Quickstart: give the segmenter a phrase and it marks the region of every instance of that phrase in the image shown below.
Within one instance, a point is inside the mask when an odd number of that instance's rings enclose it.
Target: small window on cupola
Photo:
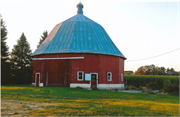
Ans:
[[[109,72],[107,74],[107,81],[112,81],[112,74],[113,73]]]

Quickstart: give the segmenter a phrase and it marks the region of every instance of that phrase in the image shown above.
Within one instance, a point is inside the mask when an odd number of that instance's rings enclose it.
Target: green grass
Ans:
[[[1,86],[1,95],[2,105],[3,109],[1,109],[2,115],[9,115],[5,113],[9,107],[4,107],[5,103],[10,106],[8,102],[12,102],[13,105],[17,104],[18,105],[16,109],[21,107],[21,104],[23,108],[29,110],[25,113],[20,114],[22,115],[31,116],[77,116],[83,115],[82,116],[88,115],[89,116],[95,115],[106,116],[129,116],[133,115],[138,116],[179,116],[179,96],[163,95],[150,94],[138,93],[126,93],[113,91],[97,90],[87,90],[78,88],[54,87],[41,87],[19,86]],[[19,113],[21,112],[16,112]]]

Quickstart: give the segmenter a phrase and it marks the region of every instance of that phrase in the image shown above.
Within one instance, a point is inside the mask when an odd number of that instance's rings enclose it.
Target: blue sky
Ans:
[[[175,51],[171,53],[155,58],[141,61],[134,61],[130,62],[130,60],[135,60],[140,59],[147,58],[165,53],[175,49],[180,48],[179,25],[180,6],[178,1],[170,2],[159,2],[155,1],[151,2],[134,2],[130,1],[128,2],[124,2],[119,0],[96,1],[80,0],[84,6],[83,11],[85,16],[100,24],[104,28],[115,44],[119,49],[127,58],[125,62],[125,70],[131,70],[135,71],[141,66],[154,64],[159,67],[163,66],[167,68],[173,68],[177,71],[180,71],[180,50]],[[0,12],[2,16],[6,23],[8,31],[8,36],[7,43],[11,51],[13,47],[17,42],[23,31],[24,32],[33,52],[34,52],[37,46],[39,39],[42,34],[44,30],[51,31],[55,25],[75,15],[76,15],[77,10],[76,6],[79,2],[79,0],[70,1],[44,0],[46,1],[40,0],[37,1],[33,0],[1,0]]]

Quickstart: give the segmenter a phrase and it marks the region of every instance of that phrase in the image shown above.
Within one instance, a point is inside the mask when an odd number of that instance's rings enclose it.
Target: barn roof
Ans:
[[[78,10],[76,15],[64,21],[59,24],[58,23],[39,47],[32,55],[33,56],[45,54],[66,53],[86,53],[105,54],[110,55],[119,56],[125,59],[126,59],[124,55],[120,52],[116,46],[110,38],[102,26],[87,17],[83,15],[83,11],[82,10],[83,6],[80,2],[77,6]]]

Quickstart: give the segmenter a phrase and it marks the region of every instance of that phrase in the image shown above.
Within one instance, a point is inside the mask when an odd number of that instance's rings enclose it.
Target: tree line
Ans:
[[[1,83],[2,85],[9,84],[31,84],[32,82],[32,56],[31,58],[32,50],[30,49],[30,45],[28,42],[24,33],[22,33],[20,37],[17,41],[17,44],[13,46],[12,52],[9,52],[9,48],[6,41],[8,32],[6,27],[5,22],[2,18],[1,21],[1,60]],[[37,46],[37,48],[38,48],[48,35],[47,29],[46,31],[44,31]]]
[[[155,66],[153,63],[152,65],[148,65],[139,67],[137,70],[136,72],[135,70],[135,75],[171,75],[178,76],[180,72],[175,71],[173,68],[168,68],[166,69],[165,67],[161,67]]]

